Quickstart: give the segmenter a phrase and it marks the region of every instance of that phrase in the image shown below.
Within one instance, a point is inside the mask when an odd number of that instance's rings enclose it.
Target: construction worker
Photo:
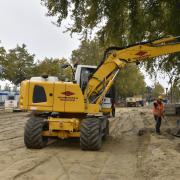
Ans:
[[[155,125],[156,131],[156,133],[160,135],[161,134],[160,130],[162,118],[164,115],[164,106],[162,102],[162,100],[163,99],[159,98],[158,97],[157,102],[154,102],[153,112],[155,121],[156,121],[156,127]]]

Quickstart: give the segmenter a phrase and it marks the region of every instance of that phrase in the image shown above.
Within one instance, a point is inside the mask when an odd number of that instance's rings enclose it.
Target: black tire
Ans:
[[[103,116],[110,117],[111,116],[110,112],[105,112],[107,113],[103,112]]]
[[[107,120],[106,131],[106,136],[110,135],[109,134],[109,120]]]
[[[102,134],[101,123],[99,119],[94,117],[92,118],[87,118],[83,120],[82,119],[80,130],[80,145],[82,150],[99,150],[101,148],[102,142]]]
[[[24,137],[24,142],[27,148],[34,149],[40,149],[44,147],[45,146],[46,146],[48,139],[47,137],[43,137],[42,134],[43,129],[44,125],[44,122],[42,118],[35,117],[31,117],[27,122],[25,126]]]
[[[106,124],[106,128],[105,126],[104,133],[103,140],[106,140],[108,135],[109,135],[109,120],[107,118]]]

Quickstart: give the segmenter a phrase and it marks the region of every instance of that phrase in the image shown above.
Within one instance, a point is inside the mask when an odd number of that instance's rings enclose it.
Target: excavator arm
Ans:
[[[105,52],[103,60],[98,67],[96,71],[91,77],[88,83],[84,93],[85,97],[85,101],[88,103],[95,104],[99,104],[108,91],[120,69],[125,67],[128,63],[137,63],[154,58],[159,56],[166,55],[177,52],[180,52],[180,37],[166,37],[168,38],[163,38],[152,41],[147,42],[143,42],[129,46],[125,47],[126,48],[112,47],[108,48]]]

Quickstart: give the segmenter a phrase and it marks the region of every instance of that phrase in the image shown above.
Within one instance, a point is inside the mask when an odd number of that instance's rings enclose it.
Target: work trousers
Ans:
[[[156,129],[156,133],[160,133],[161,119],[161,117],[155,115],[154,118],[156,123],[155,127]]]

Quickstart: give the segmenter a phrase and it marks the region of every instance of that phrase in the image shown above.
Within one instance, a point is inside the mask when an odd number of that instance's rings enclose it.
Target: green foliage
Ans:
[[[169,95],[169,99],[170,99],[172,103],[179,103],[180,101],[180,84],[175,84],[177,83],[173,84],[171,88],[170,87]]]
[[[81,64],[91,65],[95,65],[99,64],[100,60],[103,56],[103,52],[102,47],[101,49],[97,40],[89,41],[90,40],[85,40],[83,41],[82,41],[78,49],[77,49],[73,51],[72,50],[71,61],[74,64],[79,62]]]
[[[3,70],[4,68],[2,64],[3,62],[6,57],[6,49],[5,51],[4,47],[0,47],[0,79],[3,79]]]
[[[89,34],[90,36],[92,31],[95,32],[98,38],[102,44],[106,46],[115,45],[122,46],[144,40],[149,40],[160,37],[170,35],[179,35],[180,23],[180,0],[123,0],[119,1],[115,0],[91,0],[93,1],[85,0],[82,1],[78,0],[74,0],[70,1],[66,0],[57,1],[53,0],[41,0],[43,5],[47,7],[49,16],[57,16],[57,25],[61,25],[61,22],[67,18],[68,16],[71,17],[72,23],[67,29],[72,33],[80,33],[86,38]],[[179,67],[180,62],[179,57],[173,55],[167,57],[158,63],[148,62],[146,65],[148,71],[152,73],[157,65],[165,72],[169,72],[175,69],[176,73],[174,76],[178,77],[179,71]]]
[[[143,94],[145,91],[145,86],[144,77],[140,72],[139,68],[137,66],[133,65],[130,65],[125,69],[120,70],[120,72],[115,83],[117,94],[118,96],[125,97],[130,96]],[[102,48],[101,49],[97,40],[89,41],[90,40],[85,41],[84,39],[78,49],[73,51],[72,54],[71,59],[72,63],[76,63],[78,60],[79,64],[94,65],[98,65],[103,56],[103,51],[104,51]]]
[[[0,63],[2,67],[2,72],[0,76],[0,79],[6,79],[13,83],[13,84],[18,85],[21,81],[30,77],[31,77],[33,68],[34,66],[34,55],[33,55],[27,52],[26,45],[23,44],[22,46],[17,45],[17,47],[13,49],[10,49],[7,53],[6,50],[4,48],[0,48]]]
[[[65,80],[63,79],[68,78],[70,80],[71,80],[72,74],[72,72],[70,68],[68,68],[64,70],[61,67],[62,65],[67,63],[67,60],[63,58],[61,59],[57,59],[49,58],[51,59],[46,58],[42,61],[39,61],[36,65],[34,69],[34,71],[33,75],[36,76],[43,76],[41,75],[46,74],[51,76],[55,76],[59,78],[61,80]]]
[[[159,98],[157,97],[164,94],[164,89],[162,85],[158,83],[156,83],[155,82],[154,87],[152,90],[152,96],[155,98]]]
[[[17,45],[17,47],[8,51],[7,51],[2,47],[0,47],[0,79],[4,80],[8,80],[15,85],[17,85],[22,81],[31,77],[36,76],[41,76],[45,74],[53,76],[57,76],[60,80],[64,80],[68,78],[68,80],[72,80],[72,72],[71,68],[68,68],[64,70],[61,68],[62,64],[68,63],[67,62],[67,60],[63,58],[61,59],[57,59],[49,58],[51,59],[46,58],[42,61],[38,61],[35,65],[34,60],[34,55],[30,54],[27,50],[25,45],[24,44],[21,46]]]
[[[102,39],[120,44],[125,41],[123,35],[127,36],[129,41],[130,40],[133,42],[141,40],[145,37],[146,38],[153,38],[158,36],[171,34],[178,35],[180,27],[180,21],[179,17],[180,13],[179,8],[180,8],[180,4],[179,0],[123,0],[119,1],[115,0],[91,0],[93,1],[85,0],[81,1],[77,0],[70,1],[66,0],[57,1],[53,0],[41,0],[43,5],[47,7],[49,16],[56,16],[58,25],[69,16],[71,16],[72,22],[71,26],[68,28],[72,32],[78,32],[87,33],[91,30],[95,28],[99,27],[98,35]]]
[[[145,83],[143,74],[142,74],[137,66],[133,64],[129,65],[128,65],[126,69],[122,69],[119,74],[117,79],[115,83],[116,83],[116,86],[117,94],[122,97],[131,97],[137,95],[142,95],[144,94],[146,89],[146,85]]]

